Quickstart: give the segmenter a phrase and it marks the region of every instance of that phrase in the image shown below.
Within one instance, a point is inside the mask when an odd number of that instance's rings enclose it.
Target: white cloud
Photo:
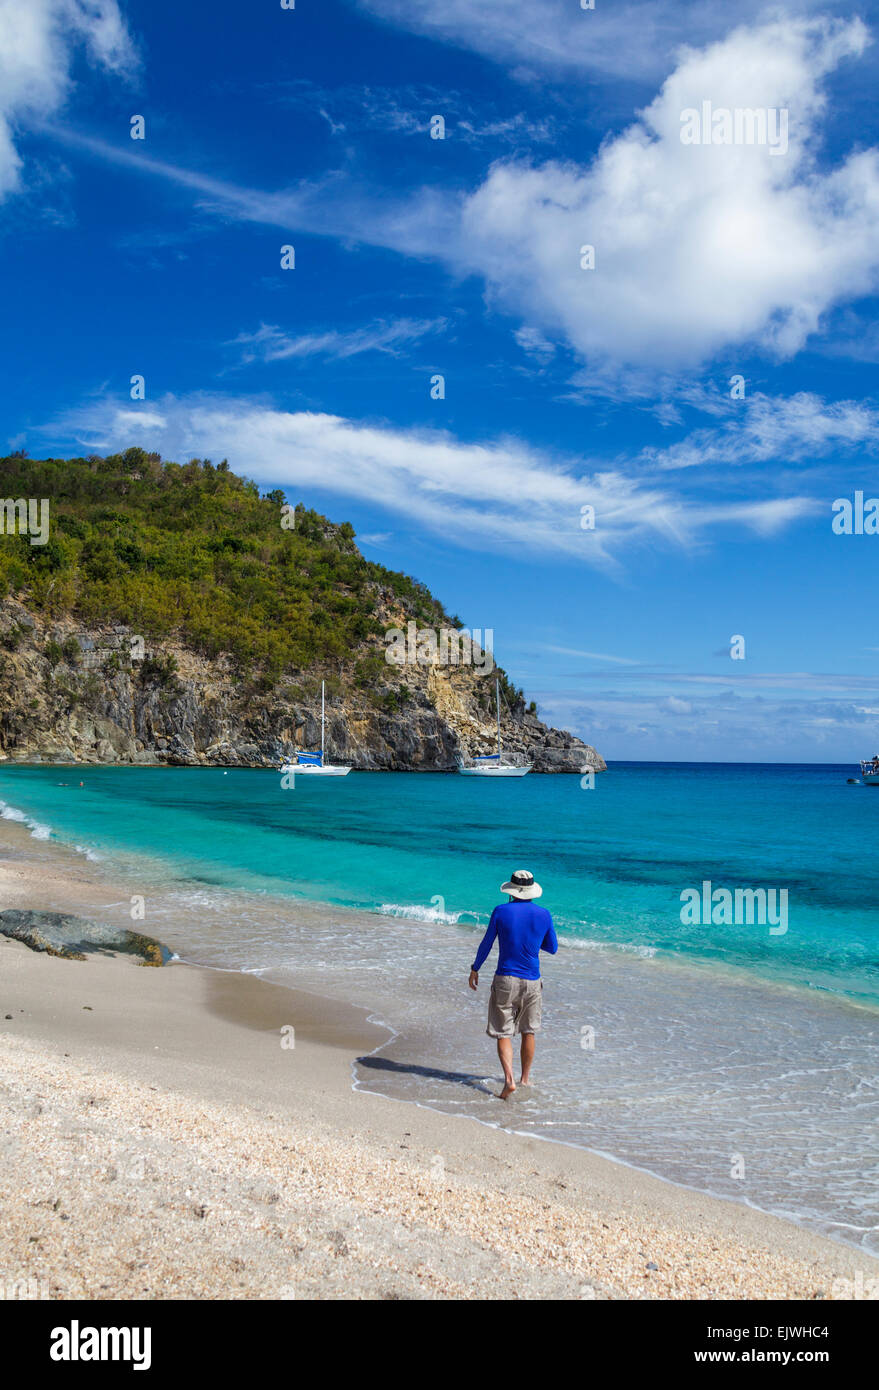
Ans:
[[[523,351],[544,366],[555,355],[556,347],[538,330],[528,325],[522,325],[514,333],[515,340]]]
[[[675,715],[688,715],[693,713],[693,704],[689,701],[683,700],[675,696],[668,696],[659,702],[661,708],[663,708],[669,713]]]
[[[34,121],[42,121],[57,113],[72,89],[71,67],[76,46],[84,46],[91,61],[114,73],[130,73],[136,64],[133,47],[115,0],[0,0],[0,199],[22,187],[22,160],[15,144],[16,132]]]
[[[664,471],[716,464],[758,465],[773,459],[795,462],[804,459],[810,460],[856,448],[874,454],[879,433],[879,413],[869,405],[854,401],[826,402],[814,394],[802,392],[787,398],[758,394],[741,402],[730,403],[730,416],[722,427],[694,431],[683,440],[663,450],[646,450],[641,458]]]
[[[159,178],[198,195],[197,207],[222,217],[277,227],[287,234],[298,231],[386,248],[427,259],[439,257],[444,247],[456,244],[460,229],[460,199],[448,197],[442,190],[426,188],[405,196],[375,195],[356,186],[346,175],[335,172],[276,191],[264,191],[207,175],[71,130],[58,128],[49,132],[61,143],[141,175]]]
[[[266,362],[314,356],[342,359],[373,351],[394,355],[428,335],[441,331],[447,326],[447,319],[418,320],[404,318],[391,321],[380,321],[364,328],[346,331],[333,329],[322,332],[289,337],[280,327],[263,324],[253,333],[240,335],[229,345],[241,347],[241,360],[246,363],[261,360]]]
[[[879,246],[874,235],[879,209],[879,151],[862,149],[829,173],[819,173],[813,162],[813,139],[823,105],[822,78],[844,59],[861,55],[867,34],[858,20],[847,23],[783,21],[755,30],[741,28],[703,51],[687,51],[641,119],[604,144],[591,164],[498,162],[463,208],[457,254],[460,265],[485,277],[493,301],[547,335],[566,338],[600,375],[611,365],[671,369],[692,368],[735,343],[791,356],[819,326],[821,315],[836,303],[869,292],[879,284]],[[714,107],[790,109],[790,143],[786,155],[773,155],[767,145],[696,146],[681,143],[681,112],[710,100]],[[595,246],[595,269],[581,269],[580,246]]]
[[[702,507],[700,516],[703,524],[720,523],[732,524],[738,522],[745,528],[767,537],[776,534],[796,521],[819,512],[825,504],[803,497],[771,499],[757,502],[729,503]]]
[[[702,504],[668,489],[648,485],[619,471],[587,472],[582,460],[553,457],[513,439],[479,443],[464,442],[441,430],[404,430],[357,422],[326,414],[281,411],[251,400],[204,397],[180,399],[169,396],[142,413],[110,399],[89,403],[43,429],[52,440],[73,439],[90,451],[120,449],[139,442],[167,457],[227,457],[232,467],[265,483],[325,491],[386,509],[460,547],[565,556],[603,567],[615,566],[619,552],[647,542],[692,546],[714,528],[725,526],[766,534],[807,514],[815,504],[802,497],[759,503]],[[595,530],[581,529],[582,507],[595,507]]]
[[[576,0],[440,0],[357,0],[361,8],[379,18],[428,37],[470,49],[494,61],[511,66],[520,76],[529,77],[548,69],[552,74],[570,76],[579,72],[600,72],[628,80],[653,77],[661,71],[681,43],[704,44],[720,36],[730,25],[730,6],[705,0],[598,0],[593,10],[583,10]],[[764,0],[738,0],[734,14],[739,21],[752,21],[766,8]],[[788,0],[786,9],[791,13],[833,9],[832,0]]]

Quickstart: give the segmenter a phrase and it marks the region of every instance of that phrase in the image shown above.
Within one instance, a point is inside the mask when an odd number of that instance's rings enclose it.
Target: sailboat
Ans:
[[[497,752],[490,755],[476,755],[468,765],[459,759],[458,772],[463,775],[494,778],[501,777],[524,777],[531,769],[531,764],[518,764],[504,758],[501,741],[500,700],[499,679],[496,679]]]
[[[310,776],[345,776],[352,770],[350,766],[336,765],[324,762],[325,752],[325,681],[321,682],[321,744],[319,752],[298,752],[294,763],[284,764],[281,769],[282,774],[302,774]]]

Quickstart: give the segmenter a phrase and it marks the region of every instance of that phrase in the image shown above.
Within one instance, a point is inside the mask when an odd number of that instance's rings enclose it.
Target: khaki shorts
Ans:
[[[535,1033],[541,1029],[543,980],[529,980],[511,976],[494,975],[489,997],[487,1035],[494,1037],[512,1037],[516,1034]]]

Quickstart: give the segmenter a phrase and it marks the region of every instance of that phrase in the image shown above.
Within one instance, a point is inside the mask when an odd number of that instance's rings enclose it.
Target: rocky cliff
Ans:
[[[493,751],[495,744],[494,675],[471,666],[447,667],[437,663],[390,666],[376,643],[364,658],[371,663],[368,684],[362,684],[363,652],[349,664],[296,672],[272,689],[241,678],[222,656],[211,661],[179,642],[148,643],[138,655],[138,636],[122,625],[84,627],[71,618],[50,621],[14,599],[7,599],[0,610],[0,761],[110,762],[183,765],[269,766],[320,743],[320,678],[327,678],[327,752],[330,759],[368,770],[442,771],[455,769],[457,757]],[[519,701],[502,709],[503,750],[531,761],[535,772],[603,771],[606,765],[595,749],[571,735],[547,727]],[[387,613],[389,627],[406,615]]]
[[[181,465],[135,446],[118,455],[32,460],[20,451],[0,461],[0,760],[122,762],[192,765],[274,765],[319,742],[320,687],[327,682],[327,755],[361,769],[452,770],[459,758],[495,748],[495,677],[501,691],[504,751],[527,758],[540,773],[605,769],[595,749],[540,722],[519,691],[423,583],[363,557],[349,523],[336,524],[276,489],[263,495],[256,484],[205,458]],[[42,519],[35,533],[30,514],[38,509]]]

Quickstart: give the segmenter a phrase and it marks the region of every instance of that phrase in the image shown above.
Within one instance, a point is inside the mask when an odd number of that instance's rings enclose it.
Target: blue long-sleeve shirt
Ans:
[[[497,938],[499,946],[496,974],[535,980],[540,978],[539,955],[540,949],[554,955],[559,947],[550,912],[533,901],[515,900],[495,907],[471,969],[479,971]]]

